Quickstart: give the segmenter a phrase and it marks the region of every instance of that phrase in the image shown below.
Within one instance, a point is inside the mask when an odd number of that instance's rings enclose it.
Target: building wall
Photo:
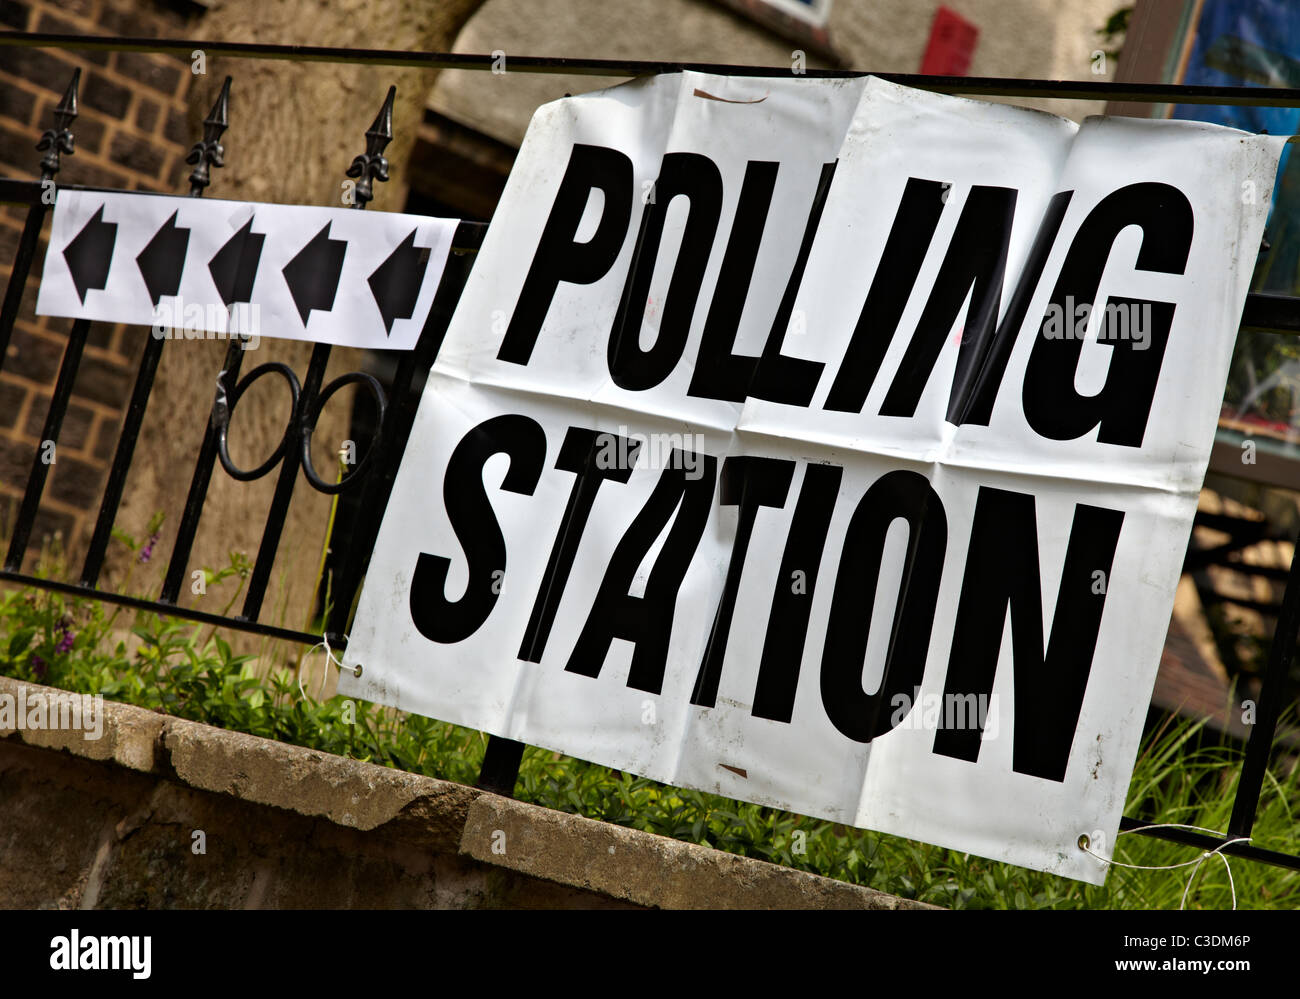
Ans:
[[[33,48],[0,48],[0,175],[18,179],[38,179],[41,155],[35,148],[76,67],[82,69],[79,116],[73,125],[76,154],[63,157],[58,182],[151,191],[175,191],[189,169],[182,161],[194,139],[186,112],[193,76],[179,59],[136,53],[75,52]],[[92,328],[58,445],[32,544],[55,532],[74,550],[86,535],[98,508],[100,491],[116,444],[121,413],[129,394],[143,341],[138,330],[98,323]],[[47,239],[42,237],[0,379],[0,535],[7,536],[42,436],[42,428],[71,320],[36,317],[34,305]],[[187,20],[181,12],[144,0],[0,0],[0,23],[5,29],[133,36],[184,36]],[[9,205],[0,214],[0,273],[7,273],[15,256],[26,208]]]
[[[499,140],[518,145],[534,108],[547,101],[616,84],[619,78],[541,75],[509,71],[510,54],[786,66],[801,43],[780,36],[710,0],[488,0],[457,38],[456,52],[505,52],[505,74],[445,70],[431,94],[429,107]],[[978,26],[979,35],[968,75],[1099,80],[1114,78],[1114,60],[1106,60],[1105,74],[1094,73],[1094,53],[1103,45],[1096,32],[1122,3],[1108,0],[945,0],[944,5]],[[935,0],[837,0],[831,10],[830,42],[846,69],[896,73],[918,73],[938,4]],[[1101,103],[1076,101],[1015,101],[1077,118],[1102,111]],[[805,65],[822,68],[830,63],[809,54]]]
[[[1094,53],[1106,46],[1096,33],[1117,9],[1128,4],[1120,0],[948,0],[941,3],[977,26],[980,31],[968,75],[977,76],[1102,81],[1114,78],[1114,60],[1105,60],[1105,73],[1094,73]],[[914,73],[919,70],[933,15],[941,4],[933,0],[896,0],[880,3],[863,3],[847,0],[832,7],[831,39],[846,54],[852,68],[872,71]],[[1043,109],[1077,119],[1102,112],[1103,102],[1038,100],[1015,98],[1007,102]]]

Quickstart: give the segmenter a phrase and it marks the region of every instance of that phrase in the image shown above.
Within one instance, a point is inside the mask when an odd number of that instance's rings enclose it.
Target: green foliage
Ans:
[[[12,589],[0,595],[0,674],[144,706],[171,715],[465,784],[475,782],[486,744],[484,734],[374,705],[337,698],[319,702],[301,689],[293,669],[234,654],[227,640],[198,626],[148,613],[136,614],[131,643],[118,636],[102,604],[44,591]],[[651,781],[533,747],[525,751],[516,795],[522,800],[955,908],[1178,908],[1192,868],[1157,871],[1113,869],[1105,886],[1095,887],[920,843]],[[1145,741],[1131,785],[1127,813],[1152,821],[1226,829],[1240,764],[1240,752],[1203,739],[1203,726],[1184,720],[1168,724]],[[1300,852],[1296,823],[1300,805],[1300,770],[1291,758],[1268,774],[1255,828],[1255,844],[1286,852]],[[1232,861],[1239,907],[1300,907],[1300,874],[1238,859]],[[1152,867],[1194,861],[1199,854],[1190,848],[1130,834],[1121,839],[1115,857],[1124,863]],[[1232,904],[1223,863],[1214,857],[1199,868],[1187,906],[1222,909]],[[233,555],[228,568],[208,574],[215,586],[229,579],[242,589],[245,562]]]
[[[1097,29],[1096,33],[1109,48],[1103,50],[1109,58],[1118,60],[1121,53],[1122,44],[1129,27],[1133,8],[1132,4],[1118,9],[1109,16],[1105,24],[1101,29]]]

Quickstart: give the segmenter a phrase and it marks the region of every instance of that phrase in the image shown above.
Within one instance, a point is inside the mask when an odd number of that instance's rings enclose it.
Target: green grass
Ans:
[[[41,590],[9,589],[0,598],[0,674],[130,703],[188,719],[466,784],[475,782],[486,743],[484,734],[374,705],[335,698],[321,703],[301,693],[293,668],[301,650],[270,648],[260,665],[240,655],[215,630],[145,613],[106,611],[104,604]],[[939,905],[961,908],[1178,908],[1192,869],[1154,871],[1113,868],[1105,885],[1097,887],[883,834],[874,833],[656,782],[531,747],[524,754],[516,796],[524,801],[784,865]],[[1200,723],[1171,719],[1144,741],[1130,789],[1126,812],[1145,821],[1226,829],[1239,772],[1241,752],[1208,740]],[[1300,854],[1300,778],[1293,760],[1269,772],[1261,798],[1253,842],[1278,851]],[[1232,859],[1238,908],[1300,908],[1300,874],[1247,860]],[[1197,859],[1198,850],[1129,834],[1119,839],[1115,860],[1155,868]],[[1229,908],[1232,903],[1223,862],[1213,857],[1198,870],[1187,901],[1189,908]],[[214,587],[243,585],[234,559],[232,569],[208,574]],[[117,639],[122,612],[134,620],[134,644]]]

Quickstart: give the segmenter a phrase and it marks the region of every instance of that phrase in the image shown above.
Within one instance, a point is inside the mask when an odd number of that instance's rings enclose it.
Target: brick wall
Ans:
[[[58,103],[76,67],[82,68],[79,115],[74,124],[76,155],[63,157],[59,183],[183,193],[188,147],[199,137],[186,119],[191,87],[214,94],[221,80],[191,74],[189,60],[148,54],[3,47],[0,51],[0,176],[36,180],[41,156],[34,148],[42,132],[53,125],[52,108]],[[58,445],[28,557],[31,561],[44,538],[57,535],[74,558],[88,539],[146,331],[100,323],[92,327]],[[6,538],[40,443],[42,428],[71,320],[36,317],[33,309],[46,242],[43,235],[0,377],[0,538]],[[197,22],[182,4],[139,0],[0,0],[0,28],[32,31],[154,37],[187,37]],[[0,282],[7,282],[27,209],[9,204],[0,211]]]

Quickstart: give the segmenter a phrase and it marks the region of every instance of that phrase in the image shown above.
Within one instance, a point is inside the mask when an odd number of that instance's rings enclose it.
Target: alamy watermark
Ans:
[[[996,738],[999,730],[998,711],[989,708],[996,708],[997,695],[981,694],[930,693],[921,695],[914,701],[910,695],[900,692],[891,697],[891,729],[950,730],[978,730],[988,739]]]
[[[136,980],[147,980],[151,974],[151,936],[136,936],[82,935],[79,930],[73,928],[67,936],[59,935],[51,939],[50,969],[57,971],[83,971],[90,970],[113,971],[129,971]]]
[[[1151,318],[1151,302],[1121,304],[1110,302],[1104,308],[1105,341],[1133,340],[1135,350],[1146,350],[1150,345],[1152,325]],[[1045,311],[1041,335],[1047,339],[1081,339],[1085,337],[1094,307],[1090,302],[1075,303],[1073,296],[1067,295],[1064,306],[1052,301]]]
[[[697,480],[703,476],[703,435],[691,433],[682,434],[653,433],[649,434],[629,433],[627,427],[620,426],[617,433],[602,433],[597,435],[596,466],[602,470],[638,468],[649,469],[683,469],[687,480]]]
[[[0,692],[0,731],[49,730],[72,730],[84,732],[86,741],[97,741],[103,736],[103,695],[77,694],[68,692],[37,689],[30,690],[23,684],[16,694]]]
[[[153,311],[152,333],[155,339],[183,339],[190,340],[246,338],[242,345],[244,350],[255,350],[260,344],[260,305],[256,303],[235,303],[229,306],[222,303],[208,303],[186,302],[178,295],[174,301],[157,305]]]

